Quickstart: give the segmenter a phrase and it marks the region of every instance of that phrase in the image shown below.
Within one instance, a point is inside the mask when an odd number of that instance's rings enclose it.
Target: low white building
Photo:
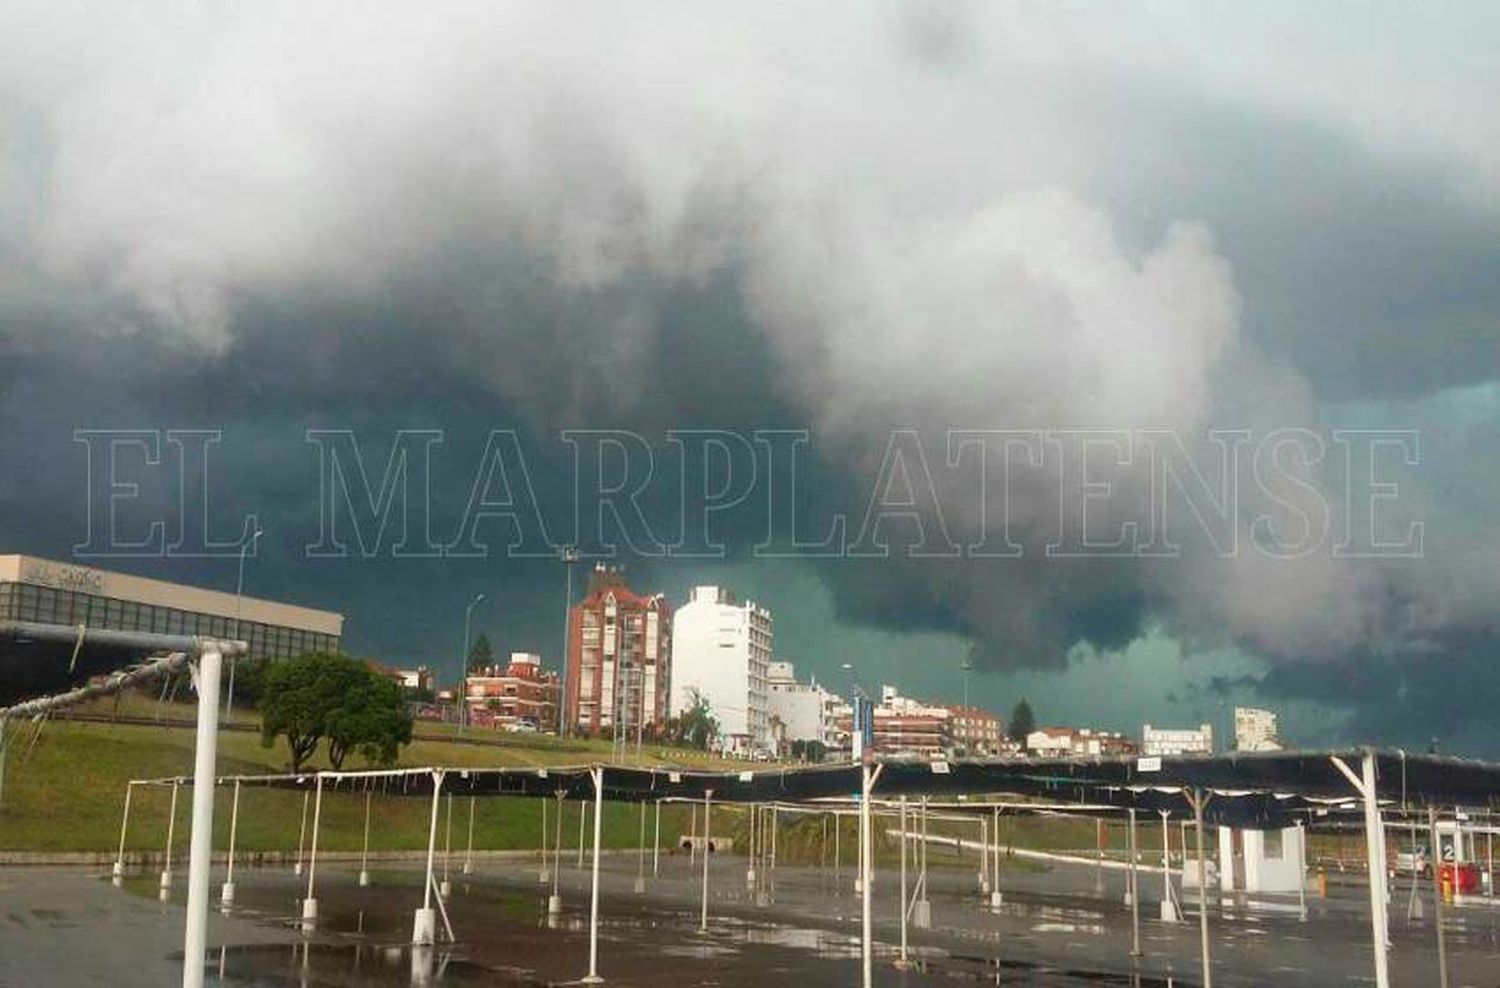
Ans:
[[[1214,750],[1213,731],[1211,724],[1203,723],[1196,729],[1159,728],[1149,724],[1142,725],[1141,753],[1146,756],[1172,756],[1190,754],[1212,754]]]
[[[767,677],[772,653],[772,619],[770,611],[750,600],[739,604],[731,591],[717,586],[692,587],[688,601],[673,617],[673,643],[671,711],[675,715],[690,707],[692,694],[702,695],[720,726],[720,745],[724,751],[745,754],[770,750]]]
[[[1260,708],[1236,707],[1234,711],[1235,737],[1235,748],[1240,751],[1278,751],[1283,747],[1278,735],[1277,716],[1274,712]]]
[[[1222,891],[1285,893],[1296,892],[1305,878],[1306,861],[1303,829],[1296,827],[1265,831],[1219,827],[1219,880]]]
[[[767,716],[779,722],[781,739],[788,743],[798,741],[816,741],[831,749],[835,744],[835,721],[833,712],[841,701],[814,681],[803,683],[796,681],[794,664],[787,661],[774,661],[768,664],[767,685]]]

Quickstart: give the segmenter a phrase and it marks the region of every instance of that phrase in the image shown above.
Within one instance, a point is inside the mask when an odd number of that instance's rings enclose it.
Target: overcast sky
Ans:
[[[371,558],[317,559],[320,465],[308,429],[352,429],[377,476],[401,429],[444,430],[432,463],[432,525],[446,541],[459,527],[491,430],[516,430],[543,512],[571,519],[578,491],[565,430],[631,429],[653,449],[661,476],[642,495],[647,522],[669,532],[683,498],[668,429],[807,430],[797,497],[812,540],[843,513],[852,543],[897,433],[919,436],[937,501],[914,510],[967,544],[1009,510],[1020,558],[918,558],[906,544],[883,558],[755,558],[767,512],[751,503],[720,516],[723,561],[620,555],[634,583],[681,600],[692,583],[721,580],[774,609],[777,652],[842,687],[841,662],[870,690],[885,681],[933,698],[969,695],[1003,712],[1024,692],[1045,722],[1197,724],[1242,701],[1278,707],[1294,741],[1371,741],[1500,754],[1496,543],[1500,378],[1500,15],[1492,4],[594,4],[256,4],[41,5],[0,8],[0,548],[65,559],[90,538],[88,455],[78,429],[215,429],[209,525],[225,539],[253,512],[267,531],[247,589],[346,612],[349,647],[393,663],[456,661],[465,602],[481,590],[494,598],[477,617],[499,650],[559,651],[563,577],[558,563],[514,558],[501,536],[478,558],[409,558],[386,545]],[[1182,438],[1194,462],[1212,463],[1211,430],[1308,435],[1331,444],[1336,430],[1406,430],[1417,442],[1375,464],[1400,493],[1373,511],[1340,455],[1286,460],[1241,497],[1234,553],[1190,533],[1176,558],[1055,559],[1043,550],[1069,490],[1064,475],[1025,475],[1003,495],[950,467],[949,430],[1160,430]],[[1310,504],[1330,504],[1329,525],[1397,541],[1421,523],[1421,553],[1374,559],[1337,554],[1333,538],[1293,553]],[[233,588],[232,557],[93,559],[95,565]],[[125,527],[173,517],[174,480],[142,463]],[[1135,464],[1116,469],[1105,521],[1147,517],[1152,475]],[[606,533],[564,533],[597,550]]]

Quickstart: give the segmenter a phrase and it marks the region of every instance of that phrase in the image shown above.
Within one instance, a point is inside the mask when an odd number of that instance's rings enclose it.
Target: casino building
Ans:
[[[224,592],[112,572],[91,567],[21,555],[0,555],[0,622],[26,622],[84,628],[82,648],[86,650],[88,629],[104,629],[246,640],[251,657],[278,659],[318,650],[333,651],[339,649],[343,619],[341,614]],[[17,659],[29,643],[13,634],[8,637],[4,658]],[[0,680],[26,672],[9,661],[0,670]],[[18,663],[36,670],[36,661]]]

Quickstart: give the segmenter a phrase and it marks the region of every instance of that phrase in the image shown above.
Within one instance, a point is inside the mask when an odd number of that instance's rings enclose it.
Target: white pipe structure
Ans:
[[[556,794],[558,802],[556,815],[555,838],[555,847],[553,856],[552,879],[552,890],[548,902],[548,914],[554,916],[561,914],[562,902],[560,895],[561,849],[561,837],[563,825],[563,803],[566,795],[564,790],[559,789]]]
[[[180,784],[173,780],[169,813],[169,822],[163,868],[158,885],[165,894],[171,887],[172,881],[171,858],[175,832],[175,822]]]
[[[1208,897],[1205,855],[1204,851],[1203,816],[1204,810],[1213,797],[1213,793],[1195,789],[1190,797],[1194,813],[1196,829],[1197,863],[1200,916],[1200,939],[1203,988],[1212,988],[1212,975],[1208,926]]]
[[[1126,896],[1131,906],[1132,934],[1132,942],[1131,957],[1142,957],[1140,930],[1138,872],[1138,859],[1136,837],[1136,809],[1131,807],[1128,811],[1129,818],[1127,846],[1129,858],[1129,869],[1127,875],[1127,891]]]
[[[910,837],[907,826],[907,797],[902,795],[899,801],[900,846],[900,899],[899,903],[900,925],[900,963],[904,966],[908,961],[908,940],[907,917],[908,910],[907,881],[907,862]]]
[[[711,811],[712,789],[706,789],[704,797],[704,823],[702,889],[700,924],[700,932],[707,933],[709,869],[709,848],[711,837]]]
[[[991,909],[999,909],[1003,904],[1003,898],[1000,882],[1001,839],[1000,824],[1000,810],[998,806],[993,808],[993,822],[992,827],[994,843],[991,854],[992,874],[989,901]]]
[[[443,862],[442,880],[439,885],[439,898],[446,900],[451,896],[450,865],[452,856],[452,844],[451,837],[453,806],[453,795],[450,791],[447,796],[446,805],[445,846]]]
[[[1373,752],[1366,751],[1362,760],[1362,775],[1358,775],[1339,757],[1331,756],[1330,761],[1354,788],[1363,801],[1369,883],[1370,911],[1376,988],[1390,988],[1385,884],[1385,863],[1380,851],[1379,833],[1382,829],[1378,804],[1378,793]]]
[[[1430,805],[1428,811],[1434,863],[1433,869],[1434,883],[1435,917],[1434,926],[1436,934],[1439,971],[1439,988],[1448,988],[1448,979],[1446,949],[1443,925],[1443,899],[1441,885],[1441,856],[1438,852],[1440,847],[1436,808]],[[1457,860],[1459,855],[1455,847],[1454,886],[1458,883]]]
[[[183,988],[199,988],[203,985],[209,903],[218,720],[218,696],[225,644],[204,641],[200,649],[196,683],[199,695],[196,737],[187,905],[184,936]],[[243,652],[243,644],[234,643],[233,653]]]
[[[227,908],[233,904],[235,897],[234,870],[238,812],[241,789],[241,780],[235,779],[232,802],[229,844],[227,854],[227,869],[226,878],[221,891],[221,904]]]
[[[310,792],[304,789],[304,797],[299,834],[298,850],[294,865],[294,875],[301,876],[303,869],[303,854],[305,843],[307,813],[309,802]]]
[[[476,797],[470,796],[467,842],[462,874],[469,875],[473,873],[473,839]]]
[[[358,883],[360,887],[367,887],[370,883],[370,877],[368,869],[369,838],[370,831],[371,805],[373,787],[367,786],[366,793],[361,862]]]
[[[661,822],[661,800],[657,799],[655,806],[655,824],[653,850],[653,877],[659,877]]]
[[[436,938],[436,915],[432,905],[432,893],[434,882],[434,871],[437,827],[442,786],[445,773],[435,769],[432,773],[433,785],[433,797],[430,816],[429,843],[426,862],[423,905],[415,914],[414,919],[412,943],[416,945],[433,945]]]
[[[636,894],[643,894],[645,890],[645,846],[646,818],[646,801],[641,799],[640,806],[639,834],[638,845],[638,867],[633,889]]]
[[[585,983],[598,983],[603,980],[598,974],[597,962],[598,952],[599,901],[600,883],[600,854],[603,795],[603,767],[597,766],[590,770],[595,792],[595,804],[593,838],[592,881],[589,945],[589,973],[581,980]]]
[[[978,883],[982,897],[987,897],[991,889],[988,867],[988,856],[989,852],[988,841],[988,820],[980,816],[978,821],[980,830],[979,851]]]
[[[582,802],[580,807],[577,867],[582,870],[584,863],[584,835],[588,809],[588,802]]]
[[[123,877],[124,869],[123,857],[125,852],[126,837],[134,782],[132,781],[127,783],[120,834],[119,847],[116,861],[113,867],[113,876],[116,884],[120,884]]]
[[[691,808],[691,817],[689,846],[690,854],[690,867],[696,862],[697,845],[697,807],[695,803]]]
[[[547,807],[548,801],[545,797],[540,800],[541,808],[540,864],[538,883],[544,885],[548,884],[550,880],[548,865],[547,837],[548,833],[547,816]]]
[[[303,901],[302,916],[305,928],[316,921],[318,913],[315,884],[316,872],[316,859],[320,827],[323,790],[323,776],[320,772],[315,779],[315,803],[313,827],[308,865],[308,883],[306,896]]]
[[[1170,866],[1169,811],[1159,810],[1162,822],[1162,852],[1163,896],[1160,906],[1160,918],[1162,922],[1173,923],[1181,921],[1182,917],[1174,898]],[[1187,846],[1184,839],[1184,851]]]
[[[867,762],[862,765],[862,777],[859,824],[860,834],[861,916],[861,952],[863,988],[871,988],[873,980],[871,889],[873,877],[873,853],[870,805],[872,792],[883,768],[883,764],[877,764],[873,767]]]

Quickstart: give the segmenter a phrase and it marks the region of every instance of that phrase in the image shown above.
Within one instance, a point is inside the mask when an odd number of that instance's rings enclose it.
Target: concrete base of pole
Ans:
[[[124,870],[122,861],[117,860],[113,865],[112,870],[112,876],[118,878],[123,877]]]
[[[1162,922],[1173,923],[1182,921],[1182,917],[1176,903],[1168,900],[1164,900],[1160,902],[1160,910],[1159,917]]]
[[[446,900],[450,898],[452,890],[451,881],[445,879],[439,882],[438,891],[440,897]]]
[[[303,875],[303,865],[301,861],[294,863],[294,875],[299,876]]]
[[[859,895],[863,890],[863,881],[857,878],[854,881],[854,892]]]
[[[557,915],[561,913],[562,909],[562,900],[559,894],[554,894],[549,896],[548,901],[548,913],[551,915]]]
[[[982,895],[987,897],[991,892],[991,886],[989,880],[985,880],[980,883],[980,890]]]
[[[366,870],[361,870],[359,874],[358,883],[360,887],[368,887],[370,884],[370,873]]]
[[[538,879],[538,884],[550,884],[552,879],[550,871],[546,870],[542,870],[539,874]]]
[[[315,898],[308,898],[303,900],[302,907],[302,919],[305,921],[315,921],[318,916],[318,900]]]
[[[912,914],[912,926],[918,929],[931,929],[931,905],[929,900],[921,899],[914,903]]]
[[[415,911],[412,938],[413,945],[431,945],[435,943],[436,933],[436,910],[432,908],[420,908]]]
[[[162,890],[167,890],[171,888],[172,884],[172,874],[168,871],[163,871],[160,876],[159,887]]]
[[[754,868],[749,868],[746,873],[746,880],[747,884],[754,884],[756,876]]]
[[[600,976],[594,975],[589,975],[579,979],[580,983],[587,984],[598,984],[603,983],[604,979]]]
[[[159,901],[165,903],[169,901],[170,897],[170,889],[165,887],[159,888]]]
[[[633,891],[636,894],[643,894],[646,890],[645,878],[641,877],[634,878]]]
[[[1133,906],[1133,900],[1132,893],[1127,889],[1123,896],[1123,904],[1127,907]]]
[[[411,969],[410,984],[416,988],[425,988],[433,982],[435,963],[435,953],[431,946],[425,945],[415,945],[411,953]]]
[[[473,866],[471,861],[465,861],[462,868],[462,874],[467,876],[473,874]]]
[[[998,889],[990,892],[989,903],[991,908],[1000,908],[1003,904],[1003,898],[1002,894]]]
[[[227,906],[233,904],[235,899],[235,883],[231,882],[225,882],[222,887],[221,894],[221,903]]]

